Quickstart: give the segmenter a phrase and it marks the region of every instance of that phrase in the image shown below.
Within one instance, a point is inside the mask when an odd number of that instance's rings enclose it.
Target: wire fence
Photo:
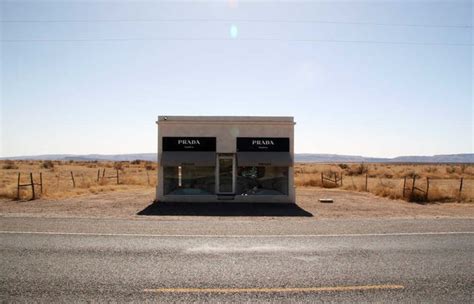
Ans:
[[[411,201],[453,202],[455,201],[474,202],[474,182],[473,167],[464,165],[454,166],[450,165],[426,166],[403,165],[398,166],[377,164],[365,167],[361,165],[322,165],[312,166],[297,164],[295,168],[295,186],[300,187],[313,187],[336,188],[344,190],[367,192],[380,196]],[[3,168],[0,172],[0,198],[21,199],[34,199],[45,195],[49,197],[67,197],[74,194],[96,193],[121,189],[125,189],[132,186],[155,187],[157,183],[156,164],[151,162],[93,163],[68,163],[54,162],[51,167],[43,168],[46,163],[30,162],[22,162],[10,163],[3,162]],[[5,165],[12,166],[5,171]],[[341,169],[337,173],[334,169]]]
[[[17,170],[7,172],[3,171],[1,178],[6,189],[0,193],[0,197],[20,200],[29,199],[33,200],[39,198],[44,194],[51,196],[56,194],[76,192],[81,193],[86,189],[90,189],[92,193],[103,192],[104,188],[111,190],[118,187],[124,188],[128,186],[134,186],[155,187],[157,182],[156,171],[136,168],[124,168],[120,169],[108,168],[78,168],[74,169],[38,170],[37,171]]]
[[[331,177],[322,173],[320,175],[312,173],[296,172],[295,180],[297,186],[306,187],[339,188],[345,190],[368,192],[381,196],[396,199],[404,199],[409,201],[422,202],[453,202],[457,201],[470,202],[474,202],[474,179],[462,177],[458,178],[440,178],[413,176],[395,177],[372,176],[368,173],[360,175],[353,175],[347,176],[340,174]]]

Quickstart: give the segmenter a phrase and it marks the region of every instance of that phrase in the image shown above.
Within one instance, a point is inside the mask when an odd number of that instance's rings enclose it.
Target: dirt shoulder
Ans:
[[[363,218],[474,218],[474,204],[464,203],[448,203],[421,205],[404,201],[381,198],[368,193],[352,192],[332,189],[310,188],[297,189],[297,205],[308,214],[313,214],[312,219],[340,219]],[[33,201],[0,201],[0,216],[49,217],[107,218],[144,218],[145,216],[139,214],[151,206],[154,195],[154,188],[141,188],[130,190],[80,196],[61,200],[53,200],[41,199]],[[172,216],[146,216],[147,219],[160,218],[179,218],[185,214],[180,215],[179,211]],[[332,198],[335,203],[319,203],[319,198]],[[277,215],[284,216],[284,212]],[[270,214],[270,218],[274,217]]]
[[[317,188],[318,189],[299,189],[297,192],[298,205],[310,212],[317,217],[324,218],[430,218],[447,217],[474,218],[474,204],[470,203],[432,203],[424,205],[407,202],[403,200],[395,200],[379,197],[369,193]],[[318,203],[319,198],[332,198],[335,203]]]

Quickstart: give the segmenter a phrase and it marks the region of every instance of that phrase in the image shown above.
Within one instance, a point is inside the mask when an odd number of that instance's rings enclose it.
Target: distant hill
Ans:
[[[474,154],[452,154],[450,155],[445,155],[423,156],[402,156],[394,158],[389,161],[393,162],[416,162],[427,163],[425,162],[434,163],[474,163]]]
[[[359,163],[363,162],[372,163],[422,163],[474,163],[474,154],[455,154],[445,155],[423,156],[401,156],[393,158],[379,158],[347,155],[327,154],[295,154],[295,162],[315,163]],[[31,156],[7,157],[0,159],[23,160],[59,160],[66,161],[70,160],[81,161],[128,161],[137,160],[156,161],[157,158],[156,153],[140,153],[136,154],[124,154],[112,155],[94,154],[84,155],[62,154],[58,154]]]
[[[373,163],[441,163],[474,163],[474,154],[453,154],[445,155],[423,156],[401,156],[393,158],[379,158],[347,155],[327,154],[296,154],[295,158],[297,162],[331,163],[358,163],[362,162]]]
[[[156,161],[157,157],[156,153],[140,153],[136,154],[118,154],[114,155],[110,154],[91,154],[85,155],[63,154],[54,154],[31,156],[6,157],[0,159],[23,160],[54,160],[67,161],[71,160],[78,161],[126,161],[139,160]]]
[[[139,153],[137,154],[129,154],[107,155],[96,154],[84,155],[70,155],[64,158],[64,160],[96,160],[101,161],[99,160],[122,161],[131,161],[135,160],[156,161],[157,159],[157,153]]]
[[[295,162],[304,162],[327,163],[340,163],[351,162],[355,163],[366,162],[389,162],[391,158],[377,158],[358,156],[348,155],[326,154],[295,154]]]

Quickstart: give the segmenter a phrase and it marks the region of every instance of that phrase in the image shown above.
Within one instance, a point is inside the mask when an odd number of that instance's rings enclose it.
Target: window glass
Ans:
[[[215,167],[184,166],[177,167],[164,167],[164,195],[207,195],[215,193]]]
[[[238,167],[237,186],[237,194],[244,195],[288,195],[288,167],[273,167],[256,166],[252,167]]]

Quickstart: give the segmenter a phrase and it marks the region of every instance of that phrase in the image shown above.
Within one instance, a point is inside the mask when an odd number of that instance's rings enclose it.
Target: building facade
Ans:
[[[294,174],[294,117],[241,117],[219,116],[210,117],[202,116],[158,116],[158,182],[156,192],[156,201],[169,202],[272,202],[295,203]]]

